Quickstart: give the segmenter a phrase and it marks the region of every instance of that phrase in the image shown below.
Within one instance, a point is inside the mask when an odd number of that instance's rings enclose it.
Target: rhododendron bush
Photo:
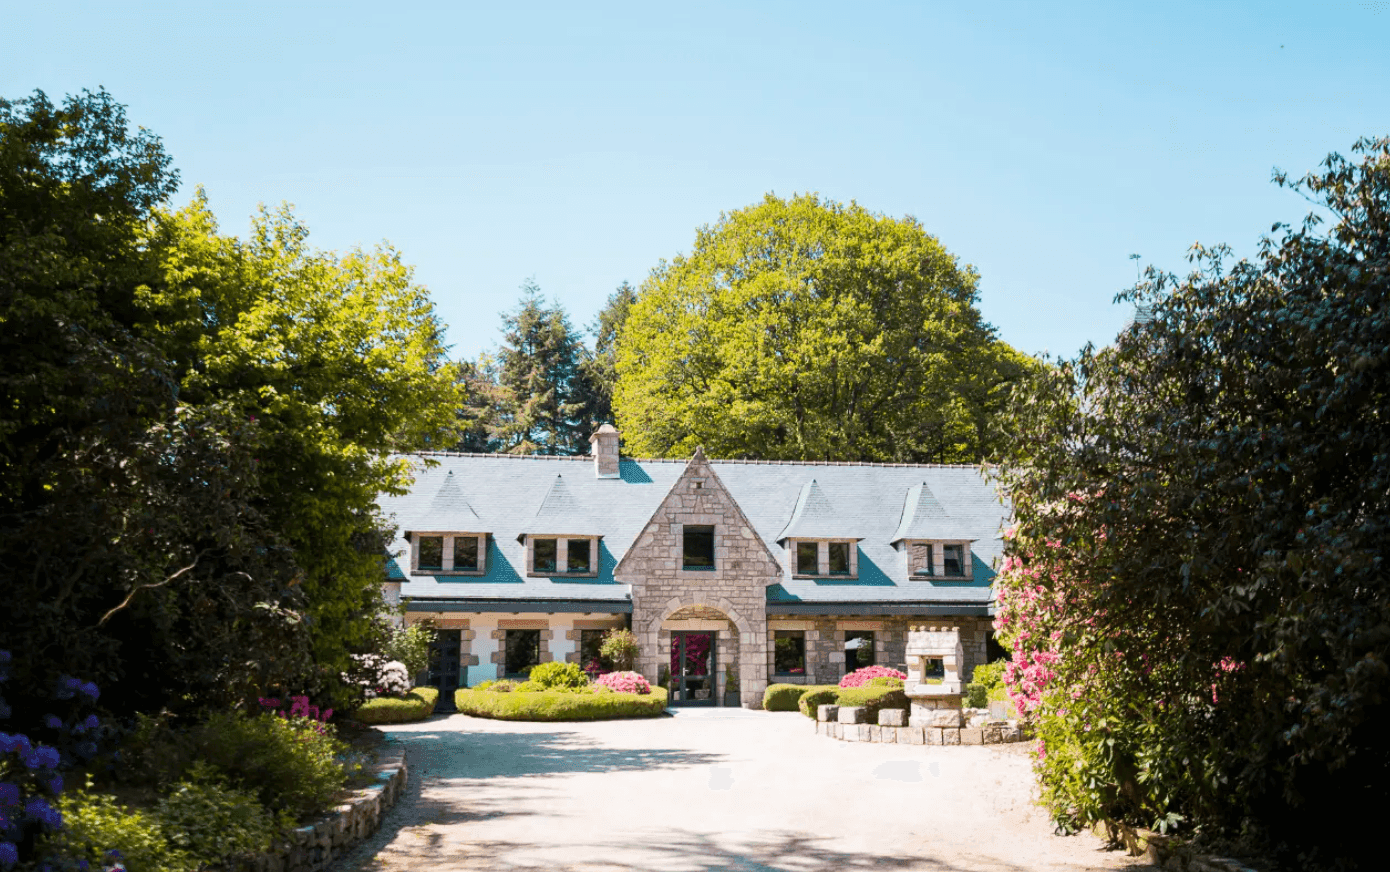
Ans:
[[[605,673],[593,683],[617,692],[632,693],[643,695],[651,693],[651,688],[647,679],[639,673],[630,671]]]
[[[896,678],[902,680],[906,679],[906,674],[900,671],[886,667],[876,665],[861,668],[847,674],[839,681],[839,686],[843,688],[859,687],[876,678]]]
[[[1041,369],[1013,395],[1008,444],[996,472],[1015,515],[996,580],[996,631],[1013,653],[1004,677],[1013,704],[1035,726],[1042,797],[1059,827],[1073,831],[1101,818],[1205,836],[1242,834],[1274,848],[1291,868],[1334,867],[1364,845],[1342,833],[1370,831],[1390,801],[1390,744],[1383,738],[1390,709],[1390,594],[1384,550],[1390,535],[1390,255],[1390,139],[1359,142],[1360,162],[1329,158],[1322,173],[1291,184],[1326,209],[1335,223],[1325,235],[1313,221],[1296,230],[1277,226],[1254,262],[1223,265],[1224,249],[1193,248],[1194,273],[1184,279],[1154,271],[1127,296],[1145,309],[1113,346]],[[1337,828],[1308,827],[1313,811]]]

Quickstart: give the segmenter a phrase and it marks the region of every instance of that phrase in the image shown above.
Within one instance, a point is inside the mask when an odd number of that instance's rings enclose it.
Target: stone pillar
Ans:
[[[620,434],[612,424],[604,423],[590,436],[591,452],[595,459],[596,477],[602,479],[619,479],[619,450]]]
[[[963,664],[963,653],[959,629],[953,626],[928,626],[910,626],[906,646],[908,677],[905,683],[905,691],[911,701],[910,726],[915,727],[958,728],[963,726],[961,669]],[[927,684],[930,661],[941,661],[943,676],[940,683]]]

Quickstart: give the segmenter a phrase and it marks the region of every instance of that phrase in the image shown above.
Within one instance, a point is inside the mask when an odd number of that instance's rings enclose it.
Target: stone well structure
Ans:
[[[915,625],[910,627],[906,647],[908,674],[904,689],[911,703],[909,724],[914,727],[957,728],[963,727],[962,697],[963,689],[961,672],[964,659],[959,627],[948,625]],[[927,683],[929,678],[940,676],[940,683]]]

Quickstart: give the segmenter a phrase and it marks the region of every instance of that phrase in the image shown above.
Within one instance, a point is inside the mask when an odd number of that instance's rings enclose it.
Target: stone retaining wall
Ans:
[[[921,745],[973,745],[996,744],[1022,741],[1026,738],[1015,722],[989,722],[973,727],[968,726],[959,728],[903,725],[905,712],[898,709],[887,709],[879,711],[879,724],[865,723],[865,709],[861,707],[844,707],[836,705],[822,705],[817,709],[816,733],[844,741]]]
[[[387,744],[380,749],[377,762],[368,768],[376,782],[355,792],[322,821],[292,830],[287,841],[272,848],[271,852],[238,862],[231,868],[238,872],[320,872],[358,843],[376,831],[384,815],[404,792],[408,773],[403,745]]]

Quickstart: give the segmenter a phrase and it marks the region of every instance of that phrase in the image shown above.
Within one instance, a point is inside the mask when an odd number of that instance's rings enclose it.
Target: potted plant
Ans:
[[[726,668],[726,676],[724,696],[724,707],[737,707],[740,705],[739,682],[737,671],[733,665],[728,665]]]

